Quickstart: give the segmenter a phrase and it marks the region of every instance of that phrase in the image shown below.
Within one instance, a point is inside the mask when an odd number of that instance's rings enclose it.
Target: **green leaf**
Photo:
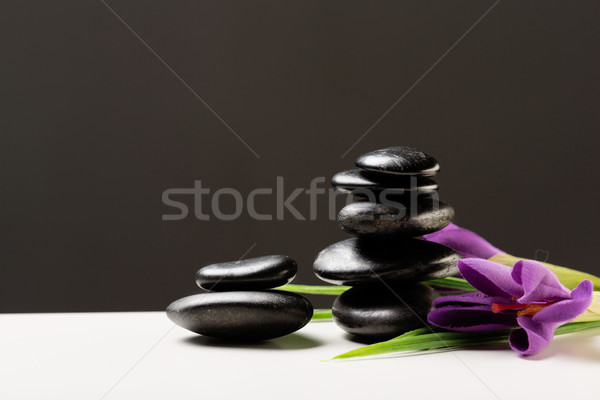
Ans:
[[[454,332],[448,331],[432,332],[436,327],[422,328],[412,331],[393,339],[368,346],[362,347],[334,357],[334,359],[344,359],[377,355],[405,351],[424,351],[443,348],[461,348],[473,346],[503,343],[507,343],[510,330],[504,330],[481,332]],[[555,335],[577,332],[578,331],[600,327],[600,321],[594,321],[592,322],[578,322],[566,324],[556,329]]]
[[[588,322],[574,322],[563,325],[557,328],[555,332],[555,335],[567,334],[589,329],[598,328],[600,327],[600,321],[590,321]]]
[[[308,294],[338,295],[351,288],[348,286],[343,286],[321,285],[307,285],[287,284],[274,289],[281,290],[299,293]]]
[[[287,284],[274,289],[299,293],[308,294],[337,295],[341,294],[350,288],[350,286],[317,285],[316,285]],[[426,284],[449,288],[458,289],[465,291],[474,291],[475,289],[465,280],[461,278],[449,277],[421,282]]]
[[[421,282],[423,283],[440,287],[459,289],[465,291],[475,291],[476,289],[471,286],[465,279],[452,277],[443,278]]]
[[[440,332],[432,333],[426,328],[420,328],[425,329],[431,333],[413,334],[406,337],[406,334],[390,340],[363,347],[334,357],[334,359],[343,359],[368,356],[412,350],[421,351],[460,346],[470,346],[493,343],[497,343],[508,340],[508,331],[493,331],[478,335],[473,333],[453,332]]]
[[[332,310],[330,309],[315,309],[313,313],[312,320],[322,320],[331,319],[332,317]]]

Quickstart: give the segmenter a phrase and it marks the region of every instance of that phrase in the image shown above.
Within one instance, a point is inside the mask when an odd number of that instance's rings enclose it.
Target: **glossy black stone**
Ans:
[[[400,175],[408,175],[431,176],[435,175],[439,170],[439,165],[437,160],[430,155],[412,147],[400,146],[402,147],[391,147],[374,151],[361,155],[356,161],[356,166],[366,171],[378,172],[387,174]]]
[[[266,256],[216,264],[209,265],[199,269],[196,274],[196,283],[203,289],[214,291],[249,290],[257,290],[274,288],[285,284],[292,280],[297,272],[297,265],[295,261],[287,256],[279,255]]]
[[[392,177],[381,174],[375,174],[366,172],[359,169],[354,169],[337,173],[332,177],[331,184],[336,188],[347,191],[351,191],[357,195],[361,195],[363,191],[370,191],[378,193],[384,190],[390,193],[398,194],[416,192],[420,194],[427,194],[435,192],[439,186],[433,179],[420,177],[398,176]]]
[[[276,291],[239,291],[235,292],[219,292],[198,294],[182,298],[170,304],[167,308],[167,315],[171,321],[180,326],[196,333],[207,336],[227,339],[248,340],[263,340],[283,336],[299,330],[310,321],[313,313],[313,307],[307,299],[295,293]]]
[[[396,202],[392,199],[384,204],[369,202],[358,202],[347,205],[339,212],[337,220],[339,226],[346,232],[355,236],[363,238],[391,237],[402,238],[414,237],[435,232],[442,229],[450,223],[454,215],[454,209],[448,204],[431,197],[422,197],[413,202]]]
[[[434,297],[433,290],[424,285],[418,284],[407,286],[393,286],[355,287],[348,290],[338,297],[335,302],[332,310],[334,322],[342,329],[367,341],[376,341],[390,339],[411,330],[424,327],[426,323],[427,314],[431,310]]]
[[[313,265],[314,272],[320,279],[334,284],[356,286],[377,283],[382,279],[387,282],[414,282],[451,276],[458,273],[457,262],[461,255],[448,247],[436,243],[415,239],[387,240],[367,240],[355,238],[350,238],[327,247],[319,253]]]

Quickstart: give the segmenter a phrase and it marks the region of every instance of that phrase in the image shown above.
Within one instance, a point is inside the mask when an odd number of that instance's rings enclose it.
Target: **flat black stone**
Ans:
[[[454,209],[448,204],[430,196],[418,198],[415,202],[397,202],[392,199],[382,204],[370,202],[358,202],[347,205],[339,212],[337,220],[339,226],[346,232],[355,236],[363,238],[391,237],[402,238],[414,237],[435,232],[444,228],[450,223],[454,215]]]
[[[246,340],[263,340],[283,336],[299,330],[309,322],[313,313],[313,307],[307,299],[295,293],[276,291],[239,291],[237,292],[221,292],[197,294],[179,299],[169,305],[166,310],[168,318],[176,324],[193,332],[207,336],[227,339]]]
[[[437,160],[430,155],[412,147],[400,146],[402,147],[391,147],[374,151],[361,155],[355,162],[356,166],[366,171],[377,172],[396,175],[408,175],[431,176],[435,175],[440,169]]]
[[[287,256],[279,255],[266,256],[216,264],[209,265],[199,269],[196,274],[196,282],[201,288],[212,291],[251,290],[257,290],[274,288],[285,284],[292,280],[297,272],[297,265],[295,261]]]
[[[421,194],[428,194],[437,191],[439,187],[437,183],[433,179],[420,177],[397,176],[393,177],[366,172],[359,169],[354,169],[337,173],[332,177],[331,184],[338,189],[346,191],[351,191],[355,194],[360,195],[364,191],[371,191],[377,193],[385,190],[391,194],[403,194],[414,192]]]
[[[421,328],[426,325],[427,315],[431,309],[434,296],[433,290],[424,285],[418,284],[407,286],[393,286],[355,287],[346,291],[335,300],[332,311],[334,322],[342,329],[367,341],[377,341],[390,339],[414,329]]]
[[[458,273],[457,262],[462,256],[453,250],[441,244],[415,239],[387,240],[369,240],[354,238],[350,238],[327,247],[319,253],[313,265],[314,272],[320,279],[334,284],[356,286],[377,283],[381,281],[398,283],[415,282],[452,276]]]

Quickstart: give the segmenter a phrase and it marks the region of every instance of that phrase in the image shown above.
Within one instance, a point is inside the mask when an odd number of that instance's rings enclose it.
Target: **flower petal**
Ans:
[[[549,306],[543,309],[533,316],[533,321],[537,323],[557,323],[562,324],[571,321],[579,315],[585,312],[592,302],[593,296],[593,282],[584,279],[571,293],[571,299],[563,300]]]
[[[520,297],[524,294],[521,286],[513,280],[511,274],[512,268],[491,261],[475,258],[468,258],[466,259],[458,260],[458,268],[462,275],[473,287],[487,295],[492,296],[499,296],[507,298]]]
[[[428,322],[439,327],[456,331],[483,331],[513,328],[518,326],[515,316],[508,314],[498,314],[492,313],[489,306],[476,306],[472,307],[450,306],[433,309],[428,315]]]
[[[465,257],[482,258],[487,259],[495,255],[503,252],[492,245],[484,239],[472,231],[462,228],[450,222],[448,226],[439,231],[430,234],[422,235],[426,240],[442,244],[459,252]]]
[[[467,293],[458,295],[448,295],[440,297],[434,300],[433,305],[437,307],[441,307],[451,305],[461,305],[467,307],[473,305],[490,305],[495,302],[497,298],[486,295],[480,292],[471,292]]]
[[[536,323],[531,316],[521,316],[517,318],[517,322],[523,329],[514,330],[509,337],[509,342],[512,349],[517,352],[523,355],[530,355],[535,354],[547,347],[552,340],[555,331],[559,324]]]
[[[554,273],[547,267],[536,261],[530,260],[520,260],[513,265],[512,274],[512,278],[523,287],[524,293],[518,300],[519,303],[530,303],[538,301],[557,300],[569,299],[571,296],[569,289],[562,285]]]

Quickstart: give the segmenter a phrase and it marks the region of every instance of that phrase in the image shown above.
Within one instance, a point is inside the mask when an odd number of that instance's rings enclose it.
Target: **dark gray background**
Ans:
[[[261,156],[256,158],[101,1],[16,2],[4,5],[0,18],[1,143],[0,312],[134,310],[159,310],[178,297],[196,292],[193,275],[199,265],[239,258],[255,243],[248,257],[281,252],[299,260],[298,282],[317,283],[310,268],[317,251],[345,236],[325,214],[326,204],[319,207],[319,220],[254,221],[246,215],[235,221],[161,221],[162,214],[173,212],[160,201],[163,190],[174,187],[191,187],[196,179],[209,188],[233,187],[245,194],[257,187],[275,187],[276,176],[284,176],[287,194],[295,187],[307,187],[311,179],[351,167],[356,155],[389,145],[414,145],[436,156],[442,166],[441,197],[457,209],[456,222],[479,232],[502,249],[524,257],[535,257],[538,249],[549,251],[548,261],[600,274],[597,257],[600,190],[597,179],[600,78],[600,3],[596,1],[502,1],[450,51],[344,159],[340,156],[484,14],[494,1],[162,1],[107,1],[123,20]],[[263,201],[258,210],[265,212],[276,207],[273,199]],[[306,213],[308,199],[303,196],[295,205]]]

